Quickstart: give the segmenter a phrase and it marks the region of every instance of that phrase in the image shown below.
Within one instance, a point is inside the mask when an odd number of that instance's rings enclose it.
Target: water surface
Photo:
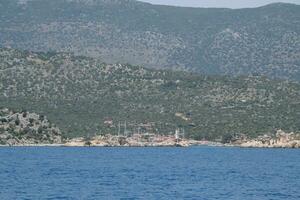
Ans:
[[[174,148],[78,148],[46,147],[18,147],[14,148],[0,147],[0,200],[23,199],[126,199],[222,199],[247,200],[257,199],[261,200],[300,199],[300,150],[292,149],[248,149],[212,147]]]

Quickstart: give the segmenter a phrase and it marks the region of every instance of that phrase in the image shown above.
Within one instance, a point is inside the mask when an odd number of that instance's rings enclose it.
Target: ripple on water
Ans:
[[[0,200],[22,199],[223,199],[246,200],[258,199],[262,200],[279,199],[299,200],[300,176],[300,154],[298,150],[255,149],[223,148],[203,147],[194,148],[58,148],[0,148]]]

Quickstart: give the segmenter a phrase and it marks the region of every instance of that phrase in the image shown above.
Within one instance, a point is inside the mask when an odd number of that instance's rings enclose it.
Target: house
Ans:
[[[104,124],[110,127],[113,126],[113,119],[112,118],[108,118],[104,120]]]

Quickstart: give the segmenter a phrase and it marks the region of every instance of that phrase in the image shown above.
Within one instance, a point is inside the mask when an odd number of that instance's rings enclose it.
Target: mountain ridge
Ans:
[[[270,3],[263,5],[255,7],[236,8],[218,7],[200,7],[202,6],[197,7],[183,6],[170,5],[160,4],[156,4],[148,2],[140,1],[141,0],[136,0],[134,1],[141,2],[146,4],[155,5],[173,7],[185,8],[206,9],[221,9],[236,10],[253,9],[261,8],[266,7],[286,6],[292,5],[299,6],[300,4],[291,3],[285,2],[278,2]]]
[[[0,18],[0,46],[5,47],[11,47],[24,50],[43,51],[73,52],[78,55],[100,58],[108,63],[129,63],[157,69],[177,69],[209,74],[228,75],[232,76],[257,74],[279,79],[300,80],[300,14],[298,5],[286,4],[276,4],[258,8],[244,9],[225,9],[187,8],[153,5],[145,3],[132,1],[123,5],[99,3],[95,6],[67,1],[46,1],[34,0],[24,5],[17,5],[16,0],[6,2],[0,2],[0,10],[2,14]]]

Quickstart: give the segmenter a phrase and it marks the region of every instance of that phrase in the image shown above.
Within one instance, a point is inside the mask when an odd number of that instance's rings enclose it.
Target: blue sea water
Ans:
[[[290,199],[300,200],[300,150],[292,149],[248,149],[212,147],[174,148],[94,148],[18,147],[14,148],[4,147],[0,149],[0,200],[51,199],[153,199],[204,199],[265,200]]]

